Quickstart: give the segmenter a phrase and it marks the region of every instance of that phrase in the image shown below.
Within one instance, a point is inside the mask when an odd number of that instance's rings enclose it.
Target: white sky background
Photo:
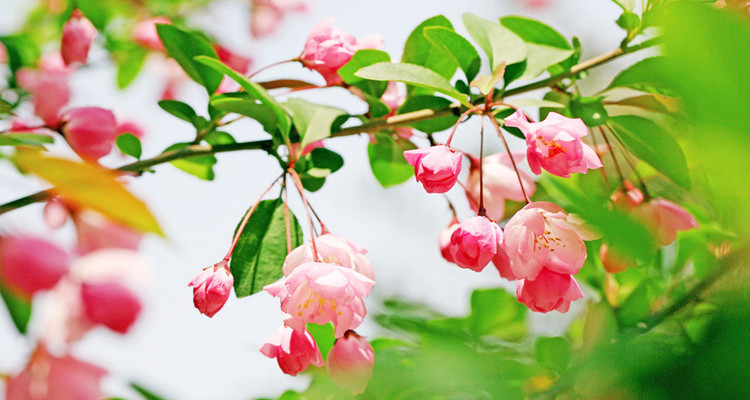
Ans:
[[[259,151],[246,151],[218,155],[214,182],[202,181],[167,164],[156,167],[157,172],[135,180],[129,187],[149,204],[167,234],[167,241],[148,236],[140,249],[153,260],[156,279],[139,322],[126,337],[103,329],[93,331],[74,347],[74,355],[107,368],[111,373],[105,384],[108,395],[134,399],[138,397],[125,386],[129,380],[137,381],[170,399],[201,400],[213,399],[230,400],[277,396],[288,388],[306,388],[306,379],[284,376],[274,362],[257,352],[266,337],[281,324],[278,301],[263,293],[239,300],[233,297],[212,320],[200,314],[192,306],[191,289],[185,285],[203,268],[223,258],[238,220],[280,170],[274,160]],[[346,159],[344,168],[330,177],[323,189],[308,197],[331,232],[351,239],[368,249],[378,282],[367,302],[372,312],[384,298],[395,297],[432,304],[450,315],[465,315],[471,290],[480,287],[510,287],[490,265],[481,274],[459,268],[442,260],[437,245],[437,236],[451,218],[442,196],[426,194],[414,180],[384,191],[370,173],[366,150],[366,135],[327,140],[326,146],[340,153]],[[336,25],[359,38],[374,32],[385,35],[385,50],[397,61],[409,32],[425,18],[444,13],[462,34],[461,13],[471,12],[491,20],[514,13],[540,19],[569,38],[576,34],[583,42],[584,59],[615,48],[624,34],[615,24],[620,9],[609,0],[550,0],[551,6],[540,11],[520,7],[520,0],[471,1],[423,0],[311,0],[312,12],[287,16],[276,35],[256,42],[249,35],[247,1],[217,1],[210,11],[192,21],[212,33],[234,51],[253,57],[253,70],[273,62],[298,56],[309,30],[326,16],[336,16]],[[145,127],[144,158],[155,155],[174,142],[193,140],[192,126],[163,112],[155,103],[163,86],[155,61],[124,93],[116,90],[113,67],[101,61],[92,69],[75,74],[73,106],[95,105],[113,109],[120,116],[134,119]],[[0,311],[0,373],[23,367],[31,344],[16,333],[5,311]],[[0,216],[1,231],[51,235],[41,223],[41,204]],[[0,163],[0,203],[37,191],[41,187],[37,181],[21,177],[6,163]],[[353,112],[363,112],[366,105],[343,89],[327,89],[298,96],[341,107]],[[16,29],[31,2],[26,0],[3,0],[0,35]],[[321,78],[293,63],[264,72],[258,79],[297,78],[323,83]],[[462,124],[453,143],[460,149],[477,150],[478,123]],[[239,142],[267,137],[254,122],[244,121],[227,128]],[[536,332],[555,333],[570,317],[555,312],[533,319]],[[205,90],[194,85],[185,87],[178,97],[205,114]],[[460,187],[449,193],[463,218],[472,215]],[[586,94],[603,88],[612,72],[595,70]],[[71,226],[53,235],[62,245],[72,246]],[[297,195],[291,192],[292,208],[305,228],[305,216]],[[378,327],[369,318],[358,331],[371,337],[378,333]],[[114,167],[130,160],[114,154],[103,161]],[[498,139],[488,139],[485,146],[498,152],[501,145]],[[94,50],[90,60],[106,59],[101,49]],[[633,62],[617,60],[615,66]]]

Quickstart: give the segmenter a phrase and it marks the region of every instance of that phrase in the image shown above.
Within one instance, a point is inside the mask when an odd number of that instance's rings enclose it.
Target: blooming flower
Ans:
[[[326,233],[317,237],[315,241],[319,260],[324,263],[330,263],[354,270],[362,274],[371,280],[375,279],[371,264],[364,256],[368,252],[359,245],[349,240],[330,233]],[[288,276],[295,268],[307,262],[314,261],[312,243],[308,242],[298,247],[288,254],[283,265],[284,276]]]
[[[316,343],[313,338],[307,330],[299,332],[287,326],[282,326],[273,333],[260,348],[261,353],[270,358],[276,358],[280,368],[286,374],[294,376],[308,368],[309,364],[319,367],[324,366],[324,360]]]
[[[422,184],[425,190],[429,193],[444,193],[450,190],[456,184],[461,168],[461,164],[462,158],[461,154],[443,145],[438,145],[427,148],[404,151],[404,156],[409,164],[414,167],[416,180]]]
[[[222,261],[210,267],[206,268],[187,285],[193,288],[193,294],[194,306],[202,313],[209,317],[213,317],[224,305],[228,299],[230,295],[234,280],[226,261]]]
[[[335,383],[347,389],[354,395],[364,392],[372,375],[374,363],[374,350],[368,341],[353,331],[347,331],[343,337],[336,340],[327,357],[327,368],[332,379]]]
[[[697,221],[685,209],[670,201],[662,198],[657,198],[649,201],[639,206],[635,211],[636,215],[646,223],[654,232],[659,243],[664,246],[670,244],[676,240],[676,232],[698,227]]]
[[[476,216],[461,222],[451,236],[450,245],[449,249],[454,262],[460,267],[470,269],[477,272],[482,271],[486,266],[498,253],[505,251],[502,247],[503,233],[500,227],[494,222],[483,216]]]
[[[484,157],[482,161],[483,205],[489,218],[499,221],[503,219],[504,215],[505,200],[524,201],[524,196],[510,158],[507,153],[503,152]],[[465,185],[466,193],[471,209],[478,213],[480,190],[479,162],[472,161],[470,171]],[[523,172],[519,171],[527,195],[531,197],[536,189],[533,179]],[[522,154],[514,154],[514,161],[519,162],[526,156]]]
[[[82,64],[86,63],[90,46],[97,34],[97,31],[93,24],[77,9],[72,12],[69,20],[64,25],[62,34],[61,53],[63,59],[66,65],[70,65],[77,62]]]
[[[51,243],[44,240],[28,237],[21,237],[11,236],[0,239],[0,281],[11,290],[29,300],[36,292],[50,289],[56,285],[60,279],[69,272],[69,258],[66,252]]]
[[[543,268],[539,273],[535,280],[519,280],[517,284],[516,292],[519,302],[523,303],[533,311],[545,313],[554,310],[564,313],[568,311],[571,302],[583,297],[583,294],[574,278],[569,274],[562,274]]]
[[[286,324],[299,332],[305,331],[305,323],[325,324],[332,321],[335,327],[334,336],[341,337],[348,329],[354,329],[360,325],[366,314],[366,310],[363,298],[369,294],[375,282],[354,270],[329,263],[311,262],[306,262],[296,268],[284,279],[264,287],[265,291],[280,299],[282,311],[288,314],[285,320]]]
[[[530,123],[523,112],[519,110],[505,119],[505,125],[512,127],[517,127],[524,133],[527,145],[527,158],[531,169],[536,175],[541,174],[542,168],[555,175],[563,177],[570,177],[570,173],[585,173],[590,169],[602,168],[601,162],[593,150],[580,139],[588,134],[588,129],[580,119],[570,119],[551,111],[545,120],[539,123]]]
[[[69,110],[62,115],[60,120],[62,125],[61,132],[72,149],[83,158],[89,160],[97,160],[111,152],[117,133],[117,123],[114,114],[109,110],[97,107],[82,107]]]
[[[442,230],[439,236],[439,243],[441,254],[445,260],[453,263],[454,261],[453,257],[450,252],[451,237],[454,231],[459,227],[459,223],[458,218],[454,217],[450,225]]]

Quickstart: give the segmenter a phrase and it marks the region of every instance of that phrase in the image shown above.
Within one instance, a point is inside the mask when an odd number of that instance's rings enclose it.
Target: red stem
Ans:
[[[311,237],[311,241],[313,249],[314,258],[312,259],[316,262],[319,262],[319,258],[316,245],[315,238],[315,234],[312,217],[310,211],[310,207],[307,201],[301,181],[298,175],[295,170],[290,168],[288,171],[292,179],[295,184],[302,199],[304,204],[309,226]]]
[[[491,115],[490,119],[494,126],[497,131],[499,137],[501,138],[505,148],[509,156],[516,174],[524,197],[527,204],[531,202],[529,197],[527,194],[523,184],[521,176],[509,147],[505,138],[496,119]]]
[[[446,146],[450,147],[450,144],[459,124],[460,124],[465,117],[472,113],[478,111],[476,110],[484,109],[484,105],[481,105],[467,110],[463,113],[461,115],[457,121],[454,125],[452,129],[449,137],[445,144]]]

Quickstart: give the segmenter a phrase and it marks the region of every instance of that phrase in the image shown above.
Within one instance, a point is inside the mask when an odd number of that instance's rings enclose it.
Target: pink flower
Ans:
[[[602,168],[601,162],[593,150],[580,139],[588,134],[587,126],[579,119],[570,119],[551,111],[545,120],[539,123],[530,123],[523,112],[519,110],[504,120],[507,126],[519,128],[526,136],[528,162],[533,173],[540,175],[542,168],[555,175],[563,177],[570,177],[570,173],[585,173],[590,169]]]
[[[528,280],[519,280],[517,284],[516,292],[519,302],[523,303],[533,311],[545,313],[554,310],[563,313],[568,312],[571,302],[583,297],[583,294],[574,278],[569,274],[562,274],[543,268],[539,273],[536,279],[532,281]]]
[[[415,177],[418,182],[421,182],[425,190],[429,193],[444,193],[450,190],[456,184],[461,168],[462,157],[461,154],[443,145],[438,145],[427,148],[404,151],[404,156],[409,164],[415,168]]]
[[[651,227],[656,236],[658,242],[664,246],[668,245],[675,241],[677,231],[689,230],[698,226],[697,221],[685,209],[670,201],[662,198],[657,198],[649,201],[638,207],[635,212],[647,225]]]
[[[282,326],[273,333],[260,348],[260,352],[269,358],[276,358],[280,368],[286,374],[294,376],[308,368],[309,364],[319,367],[324,366],[324,360],[316,343],[313,338],[307,330],[299,332],[287,326]]]
[[[355,395],[364,392],[373,373],[374,359],[374,350],[368,341],[353,331],[347,331],[343,337],[336,340],[327,357],[327,368],[332,379],[336,384],[345,388]]]
[[[221,261],[213,266],[206,268],[187,285],[193,288],[194,306],[202,313],[209,317],[213,317],[226,303],[230,295],[234,280],[226,261]]]
[[[470,269],[477,272],[482,271],[491,260],[500,252],[504,251],[502,247],[503,233],[501,229],[494,221],[482,216],[476,216],[461,222],[458,228],[457,227],[451,236],[449,249],[454,262],[460,267]]]
[[[628,181],[624,181],[623,186],[613,193],[610,198],[612,201],[615,207],[624,211],[632,211],[634,208],[642,203],[644,199],[644,195],[639,189],[635,187]]]
[[[454,217],[450,225],[442,230],[439,236],[439,243],[441,254],[444,259],[452,263],[455,262],[450,252],[451,237],[454,231],[459,227],[459,223],[458,218]]]
[[[101,324],[114,331],[123,334],[127,333],[136,320],[142,308],[140,301],[136,295],[119,283],[111,282],[97,284],[88,284],[84,283],[81,288],[81,293],[85,314],[92,323]]]
[[[517,278],[533,281],[543,268],[562,274],[575,274],[582,266],[587,256],[584,239],[590,240],[594,238],[571,217],[567,215],[561,207],[548,202],[532,202],[514,215],[505,226],[504,245],[508,255],[512,272]]]
[[[507,280],[512,281],[519,279],[514,273],[510,265],[510,261],[506,251],[502,245],[492,260],[493,265],[494,265],[501,277]]]
[[[89,160],[97,160],[111,152],[117,133],[117,124],[114,114],[109,110],[96,107],[83,107],[69,110],[61,116],[61,121],[62,125],[61,132],[72,149],[83,158]]]
[[[67,221],[69,216],[69,211],[66,205],[59,198],[51,198],[45,205],[43,212],[44,221],[46,226],[54,230],[61,228]]]
[[[69,20],[64,25],[62,34],[61,55],[66,65],[70,65],[77,62],[85,65],[88,55],[89,49],[94,39],[97,35],[97,31],[93,24],[76,8],[71,15]]]
[[[276,31],[285,14],[291,11],[307,11],[308,7],[306,2],[298,0],[251,0],[252,11],[251,18],[251,32],[254,38],[258,38],[269,35]]]
[[[214,49],[216,52],[219,60],[234,70],[242,74],[246,74],[249,70],[252,63],[252,60],[249,58],[233,52],[223,46],[216,44],[218,45],[214,45]]]
[[[381,97],[381,101],[387,106],[388,106],[391,112],[388,116],[392,116],[399,107],[403,104],[406,99],[406,93],[399,90],[398,82],[393,81],[389,81],[385,91]]]
[[[265,291],[281,300],[281,310],[288,315],[285,320],[285,324],[300,332],[304,331],[306,323],[325,324],[332,321],[335,327],[334,336],[341,337],[347,330],[354,329],[360,325],[366,314],[366,309],[363,298],[369,294],[375,282],[354,270],[329,263],[311,262],[306,262],[293,270],[285,279],[265,287]]]
[[[600,256],[604,269],[610,273],[617,273],[624,272],[629,266],[637,266],[637,262],[631,255],[623,254],[615,248],[611,248],[605,242],[600,248],[599,256]]]
[[[102,398],[100,387],[100,379],[108,373],[100,367],[76,359],[68,355],[57,357],[51,355],[43,345],[39,345],[32,355],[28,365],[19,373],[7,381],[5,396],[6,400],[94,400]]]
[[[33,96],[34,110],[35,114],[41,118],[47,126],[53,129],[57,127],[59,119],[60,111],[70,100],[71,92],[68,82],[70,71],[65,66],[59,53],[47,53],[40,59],[40,69],[23,68],[17,72],[18,83]]]
[[[365,258],[366,250],[359,245],[349,240],[330,233],[326,233],[316,238],[316,246],[320,262],[334,264],[357,271],[371,280],[375,279],[371,263]],[[285,276],[289,276],[294,269],[307,262],[314,261],[312,244],[309,242],[298,247],[288,254],[283,265],[283,271]]]
[[[157,31],[156,24],[171,24],[172,22],[167,18],[162,16],[159,16],[141,21],[136,24],[133,29],[132,34],[134,41],[143,46],[153,50],[164,52],[165,50]]]
[[[59,280],[69,272],[69,258],[66,252],[49,242],[39,239],[27,237],[16,237],[12,236],[0,239],[0,282],[19,295],[29,299],[37,292],[50,289],[55,286]]]
[[[135,136],[140,139],[144,139],[143,138],[145,134],[142,127],[136,123],[132,121],[119,121],[116,130],[117,131],[116,136],[118,137],[123,134],[129,133]]]
[[[524,196],[510,158],[507,153],[503,152],[484,157],[482,161],[484,206],[488,217],[498,221],[503,219],[506,199],[517,201],[525,201]],[[480,185],[478,160],[472,160],[470,172],[465,185],[467,197],[472,210],[478,212]],[[523,172],[519,171],[527,195],[531,197],[536,189],[533,179]],[[525,155],[516,153],[513,160],[518,163],[524,159]]]
[[[141,233],[118,223],[111,221],[99,213],[88,210],[75,211],[73,218],[76,226],[77,238],[77,250],[79,254],[85,254],[96,250],[110,248],[116,248],[136,250],[139,246],[141,238]]]

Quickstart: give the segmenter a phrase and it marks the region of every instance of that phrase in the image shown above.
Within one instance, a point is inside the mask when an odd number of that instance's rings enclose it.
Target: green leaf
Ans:
[[[375,135],[375,142],[368,143],[368,156],[372,172],[378,182],[385,188],[393,186],[404,182],[411,178],[414,174],[414,169],[406,160],[403,156],[403,151],[415,149],[417,147],[407,140],[401,139],[394,139],[390,132],[382,132]]]
[[[468,82],[472,81],[479,71],[481,66],[481,60],[476,50],[468,40],[455,32],[452,28],[438,27],[426,27],[423,31],[425,38],[434,46],[441,49],[454,60],[454,62],[462,69]]]
[[[635,0],[613,0],[614,4],[615,3],[623,9],[623,11],[631,11],[634,9],[635,5]]]
[[[634,155],[650,165],[680,186],[690,189],[691,181],[685,157],[681,148],[674,136],[652,121],[643,117],[628,115],[610,117],[611,127],[625,145]]]
[[[413,30],[405,43],[402,59],[402,63],[417,65],[429,70],[435,74],[443,77],[446,81],[451,79],[458,67],[455,59],[445,52],[441,46],[435,46],[424,36],[424,29],[431,27],[442,27],[452,31],[453,27],[449,20],[441,15],[427,19]]]
[[[644,281],[636,287],[636,289],[623,301],[618,310],[617,316],[623,326],[631,326],[638,322],[649,314],[651,301],[649,295],[648,284]]]
[[[234,289],[238,298],[249,296],[262,290],[264,286],[274,282],[283,276],[282,268],[283,262],[287,255],[286,230],[284,204],[281,199],[261,201],[254,211],[240,236],[231,258],[230,265],[234,279]],[[294,214],[289,209],[291,248],[294,249],[302,244],[302,230]]]
[[[417,96],[409,97],[399,109],[401,114],[427,109],[437,111],[448,109],[451,105],[451,101],[442,97],[430,96],[424,96]],[[437,118],[409,123],[410,126],[423,132],[432,133],[442,131],[451,128],[455,123],[458,117],[457,115],[448,114],[448,115]]]
[[[674,94],[673,90],[664,84],[664,80],[657,72],[665,63],[663,55],[644,59],[636,63],[619,73],[605,90],[606,91],[615,88],[628,88],[644,92],[669,96]]]
[[[616,21],[617,25],[629,33],[634,32],[640,27],[640,17],[636,14],[632,12],[624,12]]]
[[[307,156],[313,168],[307,171],[307,173],[312,175],[314,174],[310,172],[314,170],[316,174],[325,174],[322,176],[326,176],[339,170],[344,164],[344,159],[337,153],[331,150],[324,148],[315,148]]]
[[[526,67],[521,79],[533,79],[549,68],[549,67],[567,59],[573,52],[572,48],[565,38],[552,28],[540,22],[527,18],[514,16],[500,18],[500,23],[519,37],[526,43]]]
[[[213,167],[217,161],[215,155],[203,155],[199,156],[174,160],[169,163],[179,169],[201,179],[211,181],[215,178]],[[177,143],[170,146],[163,151],[165,152],[181,149],[192,144],[190,143]]]
[[[130,386],[133,389],[146,400],[165,400],[165,398],[155,394],[150,390],[139,384],[131,381]]]
[[[203,64],[196,62],[195,57],[200,56],[204,56],[212,58],[216,60],[217,56],[211,44],[198,35],[184,30],[170,24],[156,24],[157,32],[169,56],[175,59],[190,78],[201,85],[205,87],[209,95],[213,94],[219,86],[223,76],[214,69],[208,67]]]
[[[445,94],[456,99],[468,107],[473,107],[466,99],[466,95],[459,92],[443,77],[431,70],[417,65],[401,63],[379,63],[363,68],[354,75],[367,79],[386,81],[399,81]]]
[[[22,133],[10,133],[0,134],[0,146],[32,146],[41,147],[45,144],[53,143],[54,139],[45,135],[29,133]]]
[[[463,15],[463,19],[464,25],[471,36],[484,51],[488,57],[490,62],[490,69],[494,71],[501,63],[505,62],[506,66],[512,64],[521,62],[525,60],[527,56],[526,46],[523,40],[511,31],[501,25],[468,13]]]
[[[495,288],[491,289],[479,289],[474,291],[471,296],[471,312],[468,318],[471,333],[476,339],[488,335],[499,337],[505,340],[514,341],[523,337],[527,331],[526,319],[527,315],[526,307],[522,304],[512,295],[502,288]]]
[[[380,118],[384,117],[389,114],[390,114],[391,110],[388,105],[384,103],[378,98],[371,95],[367,93],[363,93],[365,100],[367,103],[369,108],[368,113],[371,118]]]
[[[5,304],[11,318],[18,332],[22,334],[26,334],[29,321],[31,316],[32,308],[31,302],[13,293],[1,284],[0,285],[0,294]]]
[[[573,118],[581,118],[588,128],[602,125],[606,123],[608,119],[608,114],[602,102],[603,97],[579,97],[571,100],[569,104],[570,111]]]
[[[309,144],[326,138],[331,135],[333,125],[337,118],[346,114],[343,110],[336,108],[317,104],[296,98],[291,98],[287,101],[287,105],[291,111],[293,116],[293,123],[299,134],[301,139],[300,144],[300,148],[304,149]]]
[[[142,148],[140,140],[137,137],[130,133],[126,133],[117,137],[116,144],[119,150],[124,154],[129,155],[137,159],[140,159],[142,152]]]
[[[322,325],[311,323],[306,323],[306,328],[313,338],[319,349],[324,360],[326,360],[329,352],[335,343],[334,328],[333,323],[329,323]]]
[[[204,138],[208,143],[212,145],[216,145],[229,144],[236,143],[236,141],[232,135],[226,132],[214,130],[208,133]]]
[[[358,50],[346,64],[340,68],[337,72],[344,82],[361,90],[365,93],[380,99],[386,89],[387,83],[379,81],[374,81],[366,80],[354,75],[354,73],[363,68],[370,65],[382,62],[391,62],[390,57],[388,53],[379,50],[365,49]]]
[[[616,101],[608,102],[607,105],[614,105],[634,107],[639,108],[645,111],[661,113],[670,113],[677,112],[679,107],[679,101],[674,98],[662,96],[655,94],[645,94],[642,95],[630,97]]]
[[[251,97],[244,94],[234,94],[226,93],[218,95],[212,97],[210,103],[214,107],[222,111],[234,113],[246,116],[259,122],[263,127],[264,131],[273,134],[278,130],[278,119],[272,109],[266,105]]]
[[[535,356],[540,365],[550,368],[560,373],[565,371],[569,363],[571,356],[571,352],[570,345],[567,340],[561,337],[540,337],[536,339],[535,348]]]
[[[41,53],[36,43],[24,34],[16,34],[14,35],[0,36],[0,42],[4,45],[8,59],[8,65],[13,75],[21,68],[35,65]]]
[[[92,23],[99,31],[101,31],[106,28],[107,23],[113,13],[110,12],[113,8],[110,0],[76,0],[75,5]]]
[[[144,65],[149,52],[145,49],[138,46],[129,46],[128,48],[113,54],[117,65],[117,73],[116,77],[117,87],[120,89],[124,89],[134,81]]]
[[[187,104],[180,101],[174,100],[161,100],[157,103],[163,110],[174,116],[192,124],[195,122],[196,112]]]

